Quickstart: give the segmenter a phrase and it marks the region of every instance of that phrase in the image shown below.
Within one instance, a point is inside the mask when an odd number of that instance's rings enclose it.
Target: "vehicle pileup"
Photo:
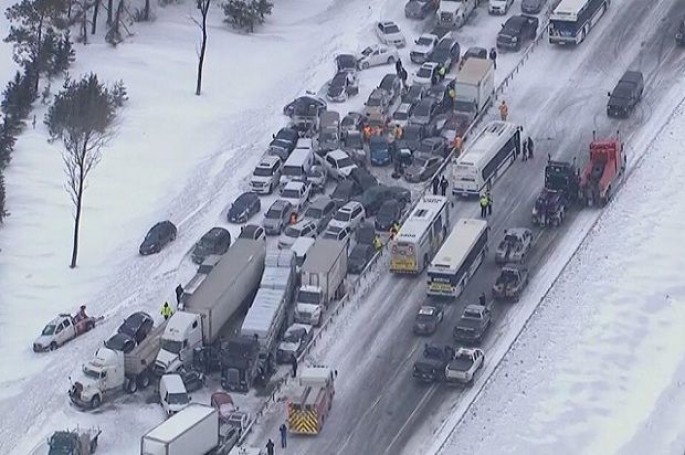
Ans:
[[[626,168],[627,161],[623,145],[618,130],[616,137],[604,139],[597,139],[595,130],[593,133],[593,140],[590,145],[590,159],[580,175],[580,187],[579,196],[581,201],[589,206],[597,205],[604,206],[610,200],[624,173]]]
[[[575,163],[575,157],[573,162],[554,161],[548,154],[548,161],[545,171],[545,183],[542,191],[536,201],[532,213],[532,220],[534,225],[543,226],[551,225],[558,226],[562,223],[567,209],[569,205],[577,201],[579,196],[580,175]]]

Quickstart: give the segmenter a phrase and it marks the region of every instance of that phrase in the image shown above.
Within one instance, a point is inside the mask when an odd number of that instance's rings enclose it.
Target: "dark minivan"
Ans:
[[[644,83],[643,74],[638,71],[627,71],[619,81],[612,92],[608,94],[609,98],[607,109],[607,114],[609,117],[620,118],[628,117],[642,97],[644,88]]]

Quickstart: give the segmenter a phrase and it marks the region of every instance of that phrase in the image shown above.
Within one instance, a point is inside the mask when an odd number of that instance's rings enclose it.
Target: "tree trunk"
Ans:
[[[87,12],[85,9],[88,0],[84,0],[84,9],[82,13],[82,30],[83,44],[86,45],[88,44],[87,39]]]
[[[108,0],[107,13],[107,19],[106,23],[109,27],[112,23],[112,16],[113,4],[113,0]]]
[[[74,224],[72,256],[70,266],[72,269],[76,267],[77,262],[78,250],[79,232],[82,208],[82,204],[84,188],[84,173],[83,162],[79,166],[79,175],[78,190],[76,196],[76,208]],[[86,145],[84,142],[84,148]]]
[[[98,17],[100,2],[101,4],[101,0],[95,0],[93,17],[92,22],[91,34],[95,35],[96,31],[97,17]]]
[[[144,21],[149,21],[150,9],[150,0],[145,0],[144,13],[144,17],[143,15]]]
[[[35,74],[33,75],[34,79],[34,92],[38,94],[38,88],[39,84],[40,74],[42,70],[42,51],[43,45],[42,40],[44,16],[41,14],[38,25],[37,45],[37,49],[34,68]]]
[[[208,37],[207,32],[207,17],[210,4],[211,0],[198,0],[198,5],[202,15],[202,40],[199,57],[197,78],[196,91],[195,93],[198,97],[201,93],[203,66],[205,56],[207,40]]]

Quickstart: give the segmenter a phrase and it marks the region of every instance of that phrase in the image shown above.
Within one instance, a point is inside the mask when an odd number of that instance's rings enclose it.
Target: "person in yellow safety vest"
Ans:
[[[173,309],[169,306],[168,302],[165,302],[160,312],[162,316],[163,316],[165,320],[169,319],[173,313]]]
[[[502,101],[499,107],[500,116],[502,121],[507,121],[508,113],[508,107],[504,99]]]
[[[454,87],[452,87],[448,92],[450,107],[450,109],[454,109],[454,108],[456,101],[456,91]]]
[[[443,64],[443,66],[440,66],[439,70],[438,68],[438,74],[441,80],[442,80],[445,78],[446,72],[446,68]]]
[[[480,196],[479,204],[481,209],[481,218],[485,218],[487,215],[487,210],[489,202],[489,198],[486,193]]]
[[[381,239],[379,235],[376,235],[373,240],[373,246],[375,250],[379,250],[381,249],[383,245]]]

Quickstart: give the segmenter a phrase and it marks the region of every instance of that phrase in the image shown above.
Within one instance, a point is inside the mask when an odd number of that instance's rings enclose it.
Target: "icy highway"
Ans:
[[[628,153],[629,168],[633,163],[631,144],[655,133],[662,113],[671,111],[680,100],[664,95],[682,73],[685,60],[681,51],[674,48],[673,37],[677,23],[685,13],[685,2],[674,0],[647,2],[640,0],[613,1],[607,14],[580,47],[568,49],[553,47],[544,39],[504,92],[509,108],[510,120],[522,124],[535,140],[536,158],[531,162],[516,162],[493,187],[493,215],[488,220],[491,227],[491,253],[507,227],[530,226],[531,208],[542,186],[546,154],[561,160],[578,159],[578,165],[585,162],[594,129],[600,136],[614,134],[620,128]],[[327,343],[314,351],[314,361],[331,364],[339,371],[333,410],[322,433],[312,438],[289,437],[287,453],[356,454],[422,453],[433,442],[431,435],[445,418],[460,402],[462,391],[441,385],[428,386],[417,383],[411,375],[412,365],[427,339],[414,336],[411,329],[416,310],[425,300],[426,274],[416,277],[399,277],[383,273],[361,305],[340,321]],[[627,68],[644,72],[646,84],[643,101],[630,119],[619,121],[607,119],[606,112],[607,93]],[[440,344],[452,344],[452,329],[465,304],[476,302],[483,291],[488,294],[499,270],[490,254],[457,302],[446,306],[445,320],[430,341]],[[527,260],[532,273],[532,285],[547,261],[553,260],[559,240],[571,230],[578,215],[575,210],[562,227],[537,230],[534,252]],[[501,342],[502,334],[517,310],[515,304],[493,304],[494,322],[483,344],[486,353]],[[251,439],[255,444],[277,436],[277,429],[285,417],[284,406],[275,406]],[[478,216],[477,203],[457,200],[453,207],[451,219]]]

